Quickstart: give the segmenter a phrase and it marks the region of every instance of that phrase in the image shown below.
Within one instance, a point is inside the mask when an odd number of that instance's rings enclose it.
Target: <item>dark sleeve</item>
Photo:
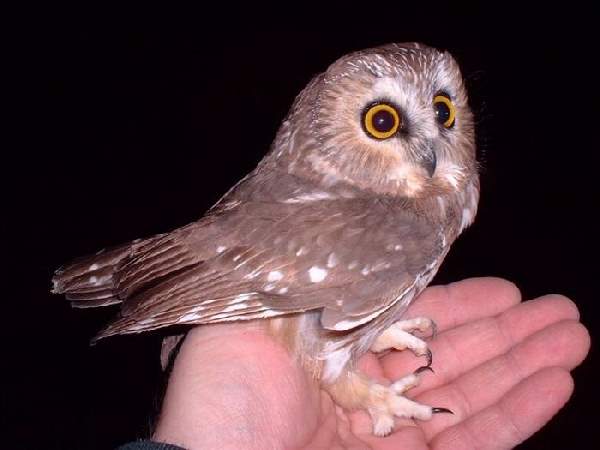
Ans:
[[[185,450],[184,448],[174,445],[165,443],[161,443],[148,440],[140,440],[142,441],[131,442],[118,447],[116,450]]]

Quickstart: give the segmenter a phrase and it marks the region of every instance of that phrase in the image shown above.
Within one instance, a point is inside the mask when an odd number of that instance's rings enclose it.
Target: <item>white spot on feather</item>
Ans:
[[[396,244],[394,247],[395,252],[396,251],[398,251],[402,250],[403,246],[400,244]]]
[[[255,293],[244,293],[236,296],[232,302],[230,304],[241,302],[245,301],[251,298],[254,294]]]
[[[136,322],[140,325],[146,325],[151,324],[155,322],[155,318],[152,317]]]
[[[330,268],[334,268],[338,263],[338,259],[336,255],[333,252],[329,254],[327,261],[327,267]]]
[[[245,309],[247,306],[247,304],[243,302],[239,303],[236,303],[226,307],[221,311],[226,312],[231,312],[233,311]]]
[[[200,318],[201,318],[201,314],[200,314],[196,312],[190,312],[179,318],[177,322],[186,322],[196,320]]]
[[[89,279],[89,283],[91,283],[95,285],[99,285],[103,283],[105,283],[111,280],[112,278],[112,274],[111,274],[99,277],[95,276],[90,276]]]
[[[99,265],[95,263],[91,265],[90,265],[88,269],[88,270],[93,271],[97,270],[99,267]]]
[[[307,251],[305,247],[303,246],[301,247],[300,247],[296,253],[296,256],[300,256],[307,253]]]
[[[259,318],[266,318],[276,316],[281,314],[280,312],[271,310],[266,310],[258,315]]]
[[[332,194],[322,191],[316,191],[312,192],[287,199],[283,202],[289,204],[309,202],[324,200],[333,198]]]
[[[281,271],[270,271],[267,277],[267,281],[270,282],[275,282],[281,280],[283,277],[283,275]]]
[[[255,270],[253,271],[244,277],[246,279],[252,279],[257,277],[263,272],[260,270]]]
[[[284,294],[288,292],[288,287],[282,287],[284,288],[280,288],[278,292],[280,294]]]
[[[308,271],[309,277],[311,282],[315,283],[323,281],[326,277],[328,272],[324,269],[317,266],[312,266]]]
[[[221,253],[225,251],[227,247],[222,245],[219,245],[216,250],[217,253]]]

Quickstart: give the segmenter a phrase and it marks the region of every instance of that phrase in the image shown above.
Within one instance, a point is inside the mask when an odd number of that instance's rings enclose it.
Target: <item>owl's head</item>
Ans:
[[[316,77],[298,97],[277,138],[275,152],[280,157],[285,155],[291,171],[320,178],[322,182],[332,184],[343,182],[358,188],[381,194],[418,198],[459,190],[477,174],[473,121],[459,67],[450,54],[418,44],[392,44],[346,55],[331,65],[326,72]]]

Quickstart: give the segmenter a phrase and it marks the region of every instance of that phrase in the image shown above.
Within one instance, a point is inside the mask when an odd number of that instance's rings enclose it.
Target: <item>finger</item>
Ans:
[[[482,449],[512,448],[526,439],[548,422],[557,411],[567,402],[573,391],[573,382],[571,376],[566,370],[559,368],[547,368],[534,374],[509,391],[500,401],[466,420],[441,432],[431,440],[431,449],[449,449],[458,450],[475,448]]]
[[[516,305],[497,316],[478,320],[441,333],[429,344],[434,356],[434,364],[435,376],[427,376],[423,378],[423,383],[412,392],[416,393],[446,383],[483,362],[508,351],[515,343],[552,324],[566,320],[576,320],[580,317],[576,307],[568,298],[558,295],[550,295]],[[392,352],[381,359],[385,376],[395,380],[404,375],[420,362],[409,352]]]
[[[428,317],[435,321],[439,332],[479,318],[496,315],[517,304],[521,301],[521,294],[517,287],[511,282],[498,278],[486,277],[488,278],[473,278],[442,286],[433,286],[424,291],[407,311],[405,318],[423,316]]]
[[[589,347],[589,336],[586,329],[578,322],[570,320],[554,324],[532,335],[506,353],[488,361],[463,375],[450,383],[417,396],[417,401],[427,404],[443,405],[449,408],[455,413],[423,424],[423,429],[428,439],[445,429],[466,419],[498,402],[514,387],[533,374],[548,367],[559,367],[565,370],[571,370],[583,360]]]

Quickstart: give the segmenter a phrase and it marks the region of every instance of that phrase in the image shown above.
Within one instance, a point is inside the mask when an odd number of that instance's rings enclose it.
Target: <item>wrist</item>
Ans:
[[[267,448],[284,446],[281,441],[272,442],[283,435],[282,430],[293,420],[286,397],[298,391],[298,385],[307,381],[299,375],[287,352],[260,328],[249,324],[200,326],[190,331],[176,359],[163,404],[160,419],[153,437],[155,441],[172,443],[189,449],[200,448]]]

